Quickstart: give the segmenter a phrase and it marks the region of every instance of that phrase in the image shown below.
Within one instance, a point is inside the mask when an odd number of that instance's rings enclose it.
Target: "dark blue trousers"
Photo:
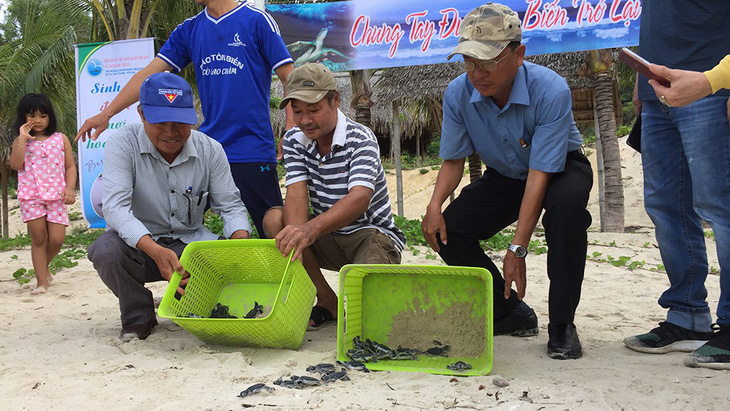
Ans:
[[[593,181],[590,163],[582,153],[575,151],[568,154],[564,171],[553,175],[549,183],[543,205],[545,212],[542,219],[548,250],[547,273],[550,280],[549,301],[549,316],[552,323],[572,323],[580,298],[587,248],[587,230],[591,223],[591,215],[586,209]],[[465,187],[460,194],[443,212],[448,236],[448,246],[440,244],[440,255],[448,265],[483,267],[492,273],[494,293],[494,319],[498,320],[507,314],[519,304],[516,291],[512,290],[510,298],[504,299],[505,282],[499,269],[483,250],[478,242],[493,236],[517,220],[524,192],[526,182],[505,177],[493,170],[487,170],[481,178]]]
[[[232,174],[236,185],[240,192],[241,198],[246,207],[257,230],[260,238],[266,238],[263,229],[262,224],[263,216],[268,209],[274,206],[279,206],[283,205],[282,197],[277,174],[276,163],[231,163],[230,165]]]

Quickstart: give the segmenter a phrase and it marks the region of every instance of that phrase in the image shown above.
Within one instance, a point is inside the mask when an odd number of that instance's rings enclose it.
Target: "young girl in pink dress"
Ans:
[[[68,138],[57,131],[57,121],[50,101],[44,94],[27,94],[21,100],[18,106],[15,127],[19,132],[18,137],[14,140],[10,157],[10,165],[14,170],[18,170],[18,198],[23,222],[27,223],[31,242],[31,256],[37,282],[36,288],[31,291],[32,295],[45,294],[52,280],[52,276],[49,270],[49,263],[59,252],[65,240],[65,230],[69,223],[66,205],[75,203],[76,169],[72,149]]]

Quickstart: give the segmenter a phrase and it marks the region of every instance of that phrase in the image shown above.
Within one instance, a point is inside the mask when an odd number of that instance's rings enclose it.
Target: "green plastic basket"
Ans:
[[[436,345],[434,340],[451,347],[447,357],[435,357],[419,355],[417,360],[382,360],[365,364],[371,370],[417,371],[439,374],[462,375],[486,375],[491,371],[493,352],[492,283],[491,274],[484,268],[445,266],[372,265],[347,265],[340,270],[339,287],[337,354],[339,361],[350,360],[345,353],[353,347],[353,338],[358,336],[385,344],[392,348],[413,348],[423,351]],[[459,360],[469,363],[473,368],[463,371],[451,371],[446,366]]]
[[[316,293],[316,289],[301,263],[282,256],[272,240],[247,239],[192,242],[185,249],[179,261],[191,276],[183,296],[178,299],[174,298],[182,276],[174,273],[158,309],[158,316],[170,319],[204,342],[212,344],[296,349],[301,345],[308,323]],[[208,317],[217,303],[228,305],[230,314],[238,318],[187,318],[189,314]],[[264,306],[264,317],[250,319],[243,318],[254,306],[254,301]]]

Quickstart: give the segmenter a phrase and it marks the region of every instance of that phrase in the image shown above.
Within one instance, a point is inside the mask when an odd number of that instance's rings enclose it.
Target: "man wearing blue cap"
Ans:
[[[203,227],[202,216],[207,202],[223,218],[225,238],[248,238],[251,231],[247,211],[240,198],[221,144],[192,128],[197,122],[191,87],[182,77],[167,72],[152,74],[141,84],[138,110],[143,123],[125,126],[108,141],[105,148],[103,182],[104,186],[103,209],[108,231],[102,235],[90,246],[88,255],[100,277],[119,299],[123,327],[120,337],[124,341],[147,338],[156,324],[153,296],[143,285],[148,282],[170,280],[173,272],[186,273],[178,260],[185,246],[192,241],[213,240],[220,238]],[[188,279],[183,279],[178,292],[182,294]]]

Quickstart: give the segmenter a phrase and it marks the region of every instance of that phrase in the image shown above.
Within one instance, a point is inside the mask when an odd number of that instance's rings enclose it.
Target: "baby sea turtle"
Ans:
[[[471,364],[466,363],[462,361],[457,361],[457,362],[447,365],[447,369],[455,371],[463,371],[472,368]]]
[[[234,316],[233,316],[229,314],[229,308],[227,305],[223,305],[217,302],[216,307],[211,312],[210,318],[238,318]]]
[[[353,361],[337,361],[337,364],[341,366],[349,369],[361,371],[367,373],[371,372],[370,371],[365,365],[363,362],[359,361],[351,360]]]
[[[186,317],[189,318],[203,318],[203,317],[193,313],[187,313]]]
[[[409,352],[397,352],[397,351],[393,353],[393,354],[390,358],[390,359],[395,360],[417,360],[418,356],[414,354],[410,354]]]
[[[346,352],[346,355],[354,361],[367,362],[378,362],[377,358],[371,353],[365,350],[361,349],[351,349]]]
[[[254,308],[249,311],[249,312],[243,317],[248,319],[255,318],[256,318],[257,315],[262,314],[263,314],[263,305],[258,304],[255,300],[254,304]]]
[[[376,342],[372,342],[372,349],[376,358],[381,359],[388,359],[388,358],[392,359],[397,355],[394,351],[385,345]]]
[[[257,383],[240,392],[238,396],[241,397],[246,397],[257,393],[263,390],[270,392],[274,391],[274,389],[275,388],[266,386],[264,383]]]
[[[313,377],[307,376],[299,376],[293,375],[290,377],[292,381],[296,381],[300,386],[300,387],[309,386],[318,386],[322,384],[322,382],[318,379]]]
[[[321,380],[325,382],[329,382],[337,380],[348,381],[351,379],[347,376],[347,369],[342,367],[341,371],[337,371],[329,373],[323,375]]]
[[[404,348],[400,346],[398,346],[398,348],[394,351],[398,354],[405,354],[409,355],[414,356],[417,354],[417,350],[415,349],[408,348]]]
[[[446,353],[449,351],[450,347],[449,345],[444,345],[440,342],[436,340],[434,340],[435,347],[427,349],[426,352],[429,356],[441,356],[446,357]]]
[[[324,374],[336,371],[335,365],[334,364],[326,363],[322,363],[316,365],[307,367],[306,371],[315,373]]]
[[[297,380],[291,379],[283,379],[283,377],[281,377],[272,383],[276,385],[291,389],[300,389],[302,388],[300,384]]]

